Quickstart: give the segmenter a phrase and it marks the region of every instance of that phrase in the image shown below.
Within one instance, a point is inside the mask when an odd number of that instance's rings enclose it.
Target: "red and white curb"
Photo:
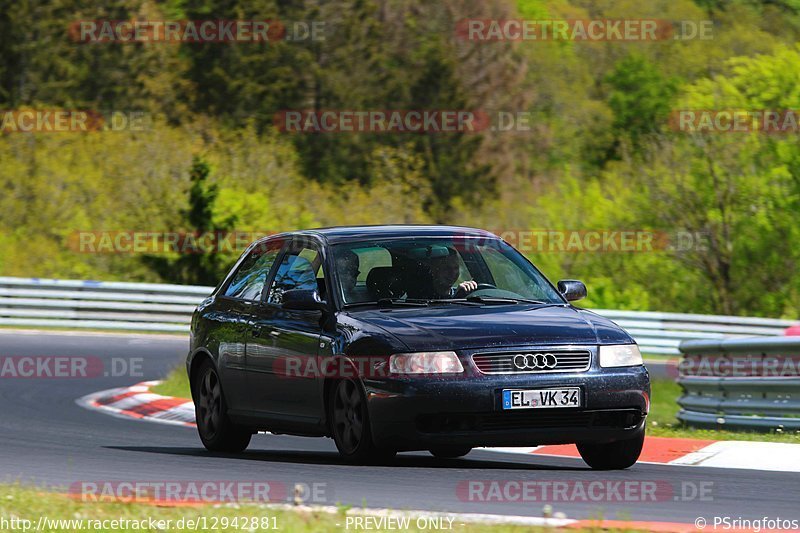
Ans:
[[[742,469],[784,472],[800,472],[800,444],[795,444],[749,441],[722,441],[653,437],[647,437],[638,463]],[[554,445],[529,448],[493,448],[492,451],[508,453],[523,453],[546,456],[580,458],[579,454],[575,445]]]
[[[150,388],[157,385],[160,381],[145,381],[132,386],[105,390],[90,394],[75,400],[78,404],[86,408],[99,411],[123,418],[131,418],[173,425],[188,426],[195,426],[195,414],[193,401],[182,398],[178,398],[151,393]]]
[[[648,437],[639,460],[640,463],[743,469],[785,472],[800,472],[800,444],[795,444],[747,441],[722,441],[653,437]],[[128,387],[105,390],[85,396],[77,400],[78,404],[89,409],[97,410],[116,416],[174,425],[195,427],[194,406],[191,400],[159,395],[149,391],[159,381],[147,381]],[[536,447],[492,448],[482,448],[493,452],[576,458],[581,457],[574,445],[549,445]]]

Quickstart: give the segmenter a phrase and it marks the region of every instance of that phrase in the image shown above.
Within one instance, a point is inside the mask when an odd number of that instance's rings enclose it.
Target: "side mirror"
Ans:
[[[312,289],[291,289],[282,293],[282,308],[290,310],[315,311],[327,309],[327,302],[320,299],[318,292]]]
[[[557,288],[562,295],[569,301],[574,301],[582,299],[587,296],[587,289],[584,283],[578,280],[560,280],[557,284]]]

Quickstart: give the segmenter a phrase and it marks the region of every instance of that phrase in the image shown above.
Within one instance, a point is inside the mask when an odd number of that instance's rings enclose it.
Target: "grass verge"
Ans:
[[[164,378],[160,384],[151,389],[153,393],[169,396],[184,398],[191,398],[190,387],[186,367],[184,364],[179,364]]]
[[[191,530],[214,531],[264,531],[275,530],[295,532],[339,532],[347,530],[348,516],[352,521],[357,516],[367,516],[362,511],[345,506],[337,506],[336,512],[304,507],[295,509],[284,506],[245,503],[192,506],[158,506],[146,503],[85,501],[59,493],[12,484],[0,486],[0,529],[7,531],[21,530],[43,532],[66,532],[85,530],[104,532],[131,531],[182,531]],[[498,533],[553,532],[553,528],[484,523],[465,523],[459,517],[453,517],[452,531],[462,533]],[[570,528],[569,531],[635,531],[631,529],[605,529],[593,528]],[[416,518],[409,519],[409,527],[401,530],[414,532],[432,530],[417,528]],[[449,525],[445,517],[444,528]],[[356,529],[351,523],[349,530]]]
[[[706,429],[697,429],[684,426],[677,418],[677,414],[680,408],[677,401],[681,394],[681,387],[671,379],[659,379],[652,382],[651,410],[648,419],[648,436],[716,440],[728,440],[751,441],[776,442],[800,444],[800,431],[788,431],[784,432],[772,431],[768,433]]]
[[[680,423],[676,416],[679,410],[677,400],[681,394],[681,390],[678,384],[669,379],[654,379],[652,385],[651,410],[648,419],[648,436],[713,440],[731,440],[800,443],[800,431],[760,433],[754,432],[702,429],[698,429],[687,427]],[[188,378],[184,367],[180,366],[172,371],[166,378],[163,383],[152,389],[159,394],[188,398],[190,397]]]

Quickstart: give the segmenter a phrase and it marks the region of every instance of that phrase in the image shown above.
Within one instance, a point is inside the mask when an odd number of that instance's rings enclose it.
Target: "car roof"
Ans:
[[[385,239],[408,237],[463,237],[472,238],[477,237],[497,239],[498,237],[490,232],[480,229],[456,226],[436,225],[420,225],[407,224],[403,225],[370,225],[329,227],[287,232],[279,235],[284,237],[297,236],[316,236],[331,244],[372,239]]]

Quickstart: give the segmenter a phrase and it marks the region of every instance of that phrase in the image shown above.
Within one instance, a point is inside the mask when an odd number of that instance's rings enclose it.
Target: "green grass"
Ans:
[[[150,389],[155,393],[167,396],[171,396],[183,398],[191,398],[190,387],[186,367],[184,364],[180,364],[174,368],[160,384]]]
[[[51,520],[82,520],[83,527],[76,524],[47,522],[37,533],[85,530],[110,532],[115,531],[184,531],[196,529],[186,525],[188,520],[204,519],[206,526],[196,528],[203,531],[268,531],[268,528],[260,527],[262,519],[269,519],[268,525],[284,532],[341,532],[346,530],[346,516],[364,515],[364,511],[346,506],[337,506],[335,512],[305,507],[294,509],[276,505],[246,503],[174,507],[130,502],[101,502],[85,501],[62,494],[13,484],[0,486],[0,520],[8,521],[0,524],[0,529],[7,531],[22,530],[22,524],[11,522],[12,518],[30,520],[27,531],[35,530],[41,516]],[[518,525],[475,523],[464,524],[455,516],[452,530],[458,533],[498,533],[553,532],[553,528],[535,527]],[[150,520],[172,521],[155,524],[155,528],[137,527],[133,524],[121,522],[114,524],[109,520]],[[242,527],[241,520],[255,519],[259,527]],[[610,531],[597,528],[569,529],[569,531]],[[419,532],[412,517],[408,531]],[[233,525],[232,519],[240,520],[238,526]],[[629,529],[617,529],[613,531],[634,531]],[[221,523],[221,519],[228,519],[228,524]],[[100,524],[98,528],[88,524]]]
[[[678,384],[669,379],[658,379],[652,381],[651,410],[648,419],[648,435],[652,436],[714,440],[730,440],[761,441],[791,443],[800,443],[800,431],[790,432],[774,432],[766,433],[690,428],[683,425],[676,418],[679,408],[677,400],[681,394],[681,390]],[[189,398],[190,396],[188,380],[184,366],[182,365],[172,371],[163,382],[152,390],[157,393],[170,396]]]
[[[651,409],[648,419],[648,426],[647,431],[649,436],[718,440],[765,441],[769,442],[800,443],[800,431],[763,433],[753,432],[690,428],[683,425],[679,422],[676,416],[680,408],[677,401],[681,394],[681,387],[672,380],[666,379],[652,380]]]

